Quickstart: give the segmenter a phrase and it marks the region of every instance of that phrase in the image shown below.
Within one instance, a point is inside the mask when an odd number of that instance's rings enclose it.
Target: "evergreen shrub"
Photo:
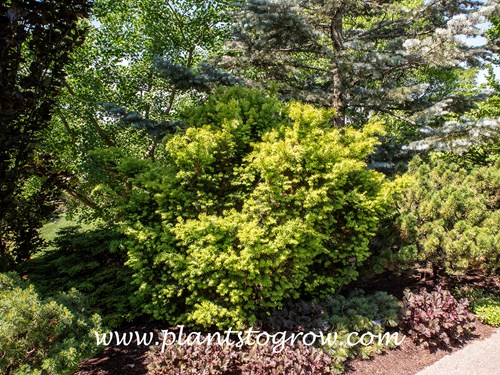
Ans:
[[[128,219],[129,265],[134,269],[141,296],[148,300],[144,309],[157,318],[206,327],[243,327],[253,324],[257,310],[269,311],[280,306],[283,300],[304,295],[326,295],[338,289],[340,285],[356,278],[358,268],[369,255],[368,243],[375,232],[388,195],[382,174],[366,168],[365,159],[378,143],[376,135],[382,131],[381,124],[369,124],[361,131],[348,127],[339,130],[332,125],[332,112],[295,102],[287,106],[254,90],[232,88],[217,93],[203,105],[185,114],[186,130],[170,137],[165,144],[169,160],[165,167],[154,163],[129,166],[125,161],[115,168],[124,172],[135,187],[134,194],[124,210]]]
[[[84,230],[77,226],[60,229],[52,244],[54,248],[42,252],[29,261],[22,265],[23,274],[27,275],[30,281],[43,296],[51,296],[74,289],[82,293],[86,298],[90,307],[101,315],[104,325],[110,328],[115,328],[126,321],[131,321],[140,314],[140,307],[135,304],[132,297],[136,289],[132,282],[132,270],[125,265],[127,258],[127,253],[121,246],[125,236],[116,228],[110,226]]]
[[[86,307],[81,295],[74,291],[60,295],[53,299],[41,299],[32,285],[29,285],[14,273],[0,274],[0,368],[3,374],[72,374],[80,361],[94,354],[96,350],[95,331],[101,330],[99,315],[87,316]]]
[[[500,159],[494,165],[465,169],[461,165],[434,155],[428,163],[418,158],[414,159],[410,165],[408,175],[412,181],[397,201],[398,216],[396,220],[399,227],[402,242],[398,256],[401,263],[411,267],[417,262],[424,266],[431,264],[435,270],[440,270],[453,274],[462,274],[473,271],[494,274],[500,269],[500,232],[497,227],[500,220]]]

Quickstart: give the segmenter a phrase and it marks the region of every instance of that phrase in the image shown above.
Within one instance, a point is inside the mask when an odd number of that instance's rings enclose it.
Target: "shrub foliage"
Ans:
[[[72,374],[79,362],[96,351],[94,331],[100,330],[100,318],[96,315],[89,317],[84,314],[85,306],[80,295],[75,292],[60,295],[55,299],[42,300],[32,286],[22,281],[16,273],[0,274],[0,331],[2,338],[0,342],[0,367],[4,374]]]
[[[359,131],[351,128],[337,129],[331,125],[331,112],[297,103],[284,107],[275,99],[265,97],[255,91],[233,88],[213,96],[206,104],[191,111],[186,117],[187,129],[167,140],[166,148],[170,162],[167,167],[147,167],[146,163],[123,163],[115,168],[127,174],[135,188],[135,195],[125,207],[129,225],[129,262],[141,287],[141,294],[150,300],[145,309],[157,318],[163,318],[210,327],[240,327],[253,323],[257,309],[272,310],[287,298],[296,298],[301,294],[328,294],[357,276],[356,268],[369,256],[368,243],[376,229],[384,204],[383,175],[366,169],[365,158],[378,142],[374,135],[382,129],[374,123]]]
[[[265,342],[255,333],[251,341],[260,343],[251,345],[244,344],[240,346],[236,337],[234,346],[221,345],[219,342],[203,343],[207,337],[201,337],[200,342],[182,346],[177,343],[166,345],[162,354],[157,346],[149,352],[149,368],[151,374],[176,374],[180,373],[195,374],[206,372],[212,374],[317,374],[340,373],[344,372],[344,364],[348,359],[359,358],[367,358],[375,352],[380,353],[383,349],[394,346],[394,340],[390,339],[380,342],[352,345],[346,340],[349,332],[358,332],[360,336],[365,333],[382,334],[387,328],[397,326],[397,315],[399,307],[396,298],[382,292],[367,296],[361,291],[356,291],[347,297],[341,296],[330,297],[313,302],[302,302],[287,301],[282,309],[273,311],[269,316],[260,319],[253,328],[255,332],[266,332],[270,335],[282,335],[276,342],[274,337]],[[312,332],[326,336],[330,334],[329,344],[316,337],[316,341],[310,346],[303,343],[299,332],[305,335]],[[189,342],[189,336],[184,335],[183,342]],[[296,342],[291,335],[296,335]]]
[[[124,264],[126,260],[126,251],[121,247],[124,237],[116,228],[109,226],[84,231],[79,227],[69,227],[59,230],[56,238],[53,242],[55,249],[46,251],[22,265],[22,269],[43,296],[49,296],[68,291],[74,288],[86,296],[89,305],[103,317],[103,324],[111,328],[116,327],[125,321],[130,321],[139,314],[140,308],[133,303],[133,294],[136,289],[132,284],[132,270]]]
[[[332,368],[332,361],[330,357],[320,349],[310,346],[306,346],[301,343],[293,346],[289,345],[285,345],[280,353],[274,353],[272,346],[268,345],[264,346],[254,346],[242,357],[241,374],[254,374],[258,375],[271,374],[289,374],[302,375],[329,374],[333,373]]]
[[[166,350],[162,353],[157,346],[148,353],[149,356],[148,373],[154,375],[198,374],[203,373],[218,375],[231,374],[235,373],[237,367],[237,363],[240,357],[240,353],[226,346],[215,343],[210,345],[202,344],[184,345],[182,346],[177,344],[166,346]],[[201,337],[202,342],[206,337]]]
[[[500,326],[500,298],[495,298],[491,297],[478,300],[473,309],[478,319],[487,324],[495,326]]]
[[[500,295],[498,290],[479,287],[468,287],[467,286],[455,290],[455,296],[466,297],[470,304],[470,308],[481,322],[494,326],[500,326]]]
[[[435,269],[443,269],[450,273],[463,273],[469,271],[481,271],[494,274],[498,271],[500,264],[500,233],[497,226],[500,221],[500,176],[498,169],[500,165],[498,161],[495,165],[477,167],[467,171],[458,164],[435,157],[428,164],[417,158],[412,162],[408,174],[414,180],[398,201],[399,216],[398,223],[401,230],[402,244],[399,258],[409,265],[419,262],[424,265],[429,261]]]
[[[322,348],[332,360],[331,369],[341,374],[344,370],[344,365],[347,360],[357,358],[367,359],[374,354],[395,346],[395,336],[380,340],[374,339],[372,343],[368,343],[369,339],[365,340],[366,345],[349,345],[347,336],[356,331],[359,337],[366,333],[370,337],[381,337],[385,334],[390,335],[389,331],[398,325],[398,314],[399,306],[396,298],[384,292],[378,292],[372,295],[366,295],[360,290],[356,290],[346,297],[340,295],[332,296],[313,302],[304,302],[288,301],[282,309],[273,311],[270,315],[259,320],[258,324],[264,329],[272,331],[303,332],[310,331],[321,332],[325,335],[337,335],[335,340],[325,343]],[[357,339],[352,338],[351,343]]]

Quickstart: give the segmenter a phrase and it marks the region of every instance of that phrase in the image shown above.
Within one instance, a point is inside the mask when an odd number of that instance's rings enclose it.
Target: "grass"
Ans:
[[[41,251],[54,249],[51,243],[57,236],[57,234],[60,229],[72,226],[80,226],[84,230],[92,229],[97,226],[97,222],[88,224],[79,222],[78,218],[69,219],[64,212],[58,217],[47,222],[40,230],[40,235],[43,240],[47,242],[47,246]]]

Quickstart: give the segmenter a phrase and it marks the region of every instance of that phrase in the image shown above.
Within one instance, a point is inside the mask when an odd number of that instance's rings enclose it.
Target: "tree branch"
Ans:
[[[67,186],[61,185],[60,187],[67,193],[74,198],[78,200],[86,206],[95,210],[96,211],[100,211],[100,209],[97,204],[96,204],[86,197],[80,193],[74,190]]]
[[[86,110],[88,118],[94,127],[101,138],[108,147],[113,147],[117,145],[115,143],[102,128],[97,121],[93,115],[93,114]],[[66,80],[62,80],[63,84],[67,88],[69,93],[74,97],[76,97],[75,93],[69,85]]]

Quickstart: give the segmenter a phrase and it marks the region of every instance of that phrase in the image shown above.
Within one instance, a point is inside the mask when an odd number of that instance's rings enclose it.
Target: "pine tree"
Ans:
[[[476,26],[485,20],[480,9],[491,12],[497,2],[490,1],[481,8],[483,2],[463,0],[436,0],[425,2],[421,0],[388,2],[379,0],[366,1],[354,0],[249,0],[240,4],[238,17],[241,21],[236,26],[228,55],[222,63],[242,72],[255,82],[265,80],[279,82],[281,95],[329,107],[335,110],[334,123],[341,127],[347,123],[362,124],[373,114],[388,114],[413,125],[418,125],[418,117],[429,108],[453,94],[452,86],[441,83],[438,77],[469,66],[480,66],[484,53],[483,49],[468,46],[463,37],[481,35],[481,30]],[[449,100],[445,103],[448,110],[461,110],[465,100]]]

